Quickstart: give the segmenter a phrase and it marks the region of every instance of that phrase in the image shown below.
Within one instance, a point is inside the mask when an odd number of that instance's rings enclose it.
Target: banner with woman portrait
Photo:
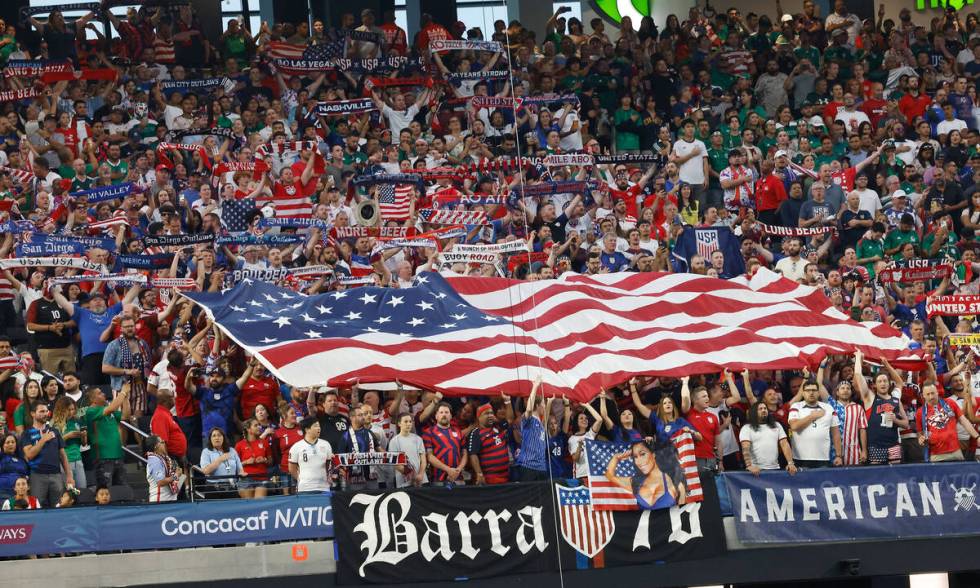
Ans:
[[[656,510],[685,504],[702,500],[702,493],[693,451],[693,443],[688,433],[683,432],[672,440],[641,439],[631,444],[586,440],[585,447],[588,469],[588,481],[592,507],[598,510]]]

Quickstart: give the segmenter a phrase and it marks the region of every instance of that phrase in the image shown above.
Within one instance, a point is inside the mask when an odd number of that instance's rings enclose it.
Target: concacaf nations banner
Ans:
[[[759,477],[746,473],[724,473],[739,540],[746,543],[764,543],[888,539],[975,534],[980,533],[980,504],[976,495],[980,481],[980,465],[976,462],[809,470],[791,476],[784,472],[765,472]]]
[[[657,511],[631,512],[598,511],[591,508],[588,490],[580,486],[566,486],[564,481],[489,486],[336,493],[333,497],[338,559],[338,584],[385,584],[407,582],[432,582],[562,570],[571,570],[712,557],[724,552],[724,538],[716,496],[710,488],[711,500]]]

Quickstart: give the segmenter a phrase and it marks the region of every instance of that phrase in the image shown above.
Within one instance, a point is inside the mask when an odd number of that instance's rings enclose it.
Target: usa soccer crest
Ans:
[[[593,509],[588,488],[581,486],[574,488],[569,488],[556,484],[556,496],[559,507],[560,524],[562,536],[566,542],[578,552],[588,558],[593,558],[603,550],[615,534],[615,524],[612,511],[598,511]]]

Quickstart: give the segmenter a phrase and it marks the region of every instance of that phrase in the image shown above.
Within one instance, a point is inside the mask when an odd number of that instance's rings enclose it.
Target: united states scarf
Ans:
[[[828,353],[850,353],[859,348],[870,359],[886,357],[891,361],[908,354],[908,340],[888,325],[856,322],[834,308],[820,289],[802,286],[763,268],[750,281],[724,280],[690,274],[620,273],[591,276],[570,275],[557,280],[524,282],[500,278],[464,277],[446,278],[431,272],[417,276],[415,288],[396,289],[370,287],[305,297],[270,284],[245,282],[223,293],[187,293],[230,337],[292,387],[399,381],[454,396],[483,395],[490,391],[526,396],[532,380],[541,374],[544,393],[584,401],[639,374],[675,376],[743,369],[795,369],[815,364]]]
[[[387,184],[379,184],[377,190],[377,197],[381,218],[385,220],[403,220],[409,217],[411,198],[414,189],[414,185],[406,184]]]

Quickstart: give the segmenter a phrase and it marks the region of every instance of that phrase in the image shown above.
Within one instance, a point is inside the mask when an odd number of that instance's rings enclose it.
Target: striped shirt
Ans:
[[[176,62],[175,47],[172,39],[170,40],[165,40],[159,37],[158,37],[153,40],[154,57],[156,62],[164,64],[172,64]]]
[[[507,476],[509,471],[509,456],[505,432],[495,427],[476,428],[471,431],[467,440],[467,450],[472,455],[478,455],[481,469],[485,476]]]
[[[426,450],[448,467],[455,468],[460,465],[463,447],[462,446],[463,440],[461,432],[457,427],[442,427],[438,425],[433,425],[424,432],[423,439]],[[447,474],[439,469],[433,468],[433,481],[447,481]]]
[[[867,428],[867,418],[863,406],[853,402],[845,405],[830,396],[827,401],[833,408],[838,417],[841,440],[843,466],[860,465],[860,431]],[[834,450],[831,446],[831,460],[834,456]]]
[[[532,470],[541,471],[547,471],[546,457],[547,453],[547,437],[545,429],[540,420],[534,416],[522,417],[520,426],[521,434],[521,449],[516,461],[516,465]]]
[[[0,276],[0,301],[7,300],[13,300],[15,293],[12,283],[4,277]]]

